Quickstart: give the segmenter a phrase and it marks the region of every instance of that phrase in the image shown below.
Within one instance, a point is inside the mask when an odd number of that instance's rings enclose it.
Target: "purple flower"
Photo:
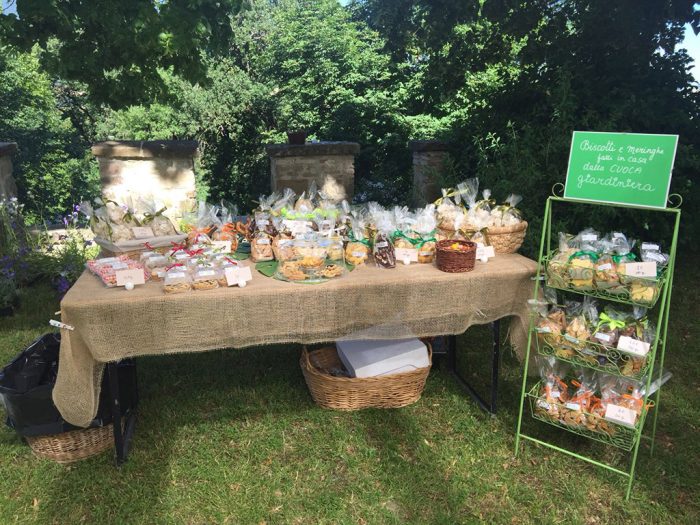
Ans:
[[[71,285],[69,280],[63,275],[59,275],[55,282],[55,287],[61,297],[69,290]]]

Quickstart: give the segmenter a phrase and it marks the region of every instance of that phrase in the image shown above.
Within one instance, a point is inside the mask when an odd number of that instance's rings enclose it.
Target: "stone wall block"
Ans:
[[[359,151],[359,144],[348,142],[320,142],[301,145],[273,144],[266,146],[270,161],[271,183],[273,191],[280,191],[288,187],[292,189],[298,194],[307,190],[312,181],[315,181],[319,189],[326,189],[336,201],[354,196],[354,157]]]
[[[17,144],[15,143],[0,142],[0,198],[9,198],[17,196],[17,189],[14,177],[13,176],[13,166],[12,157],[17,149]]]
[[[196,194],[194,166],[194,158],[197,154],[198,145],[196,141],[112,141],[95,144],[91,151],[98,158],[103,196],[119,202],[124,202],[128,196],[134,199],[153,196],[169,208],[166,214],[175,220],[181,218],[183,213],[194,208]]]

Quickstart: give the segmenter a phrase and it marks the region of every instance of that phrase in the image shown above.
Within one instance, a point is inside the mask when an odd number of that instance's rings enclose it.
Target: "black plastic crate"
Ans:
[[[53,402],[52,393],[57,374],[60,342],[60,334],[45,334],[33,342],[0,372],[0,397],[7,413],[6,424],[22,436],[35,436],[55,434],[78,428],[64,421]],[[135,364],[133,360],[124,360],[118,364],[119,375],[120,405],[123,413],[136,407],[138,398]],[[101,394],[96,418],[92,421],[90,427],[104,426],[112,422],[111,405],[108,396],[108,379],[106,371],[102,381]]]

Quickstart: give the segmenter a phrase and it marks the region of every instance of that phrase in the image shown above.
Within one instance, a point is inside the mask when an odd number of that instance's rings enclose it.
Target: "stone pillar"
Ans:
[[[415,206],[421,206],[434,201],[441,196],[441,184],[438,176],[445,170],[445,163],[448,158],[449,145],[445,142],[430,140],[417,140],[408,142],[409,147],[413,153],[413,201]]]
[[[5,198],[15,197],[17,193],[17,188],[12,174],[13,172],[12,155],[17,151],[17,144],[13,142],[0,142],[0,199]]]
[[[103,196],[121,203],[127,195],[148,197],[152,196],[169,208],[164,214],[175,220],[181,218],[183,212],[193,209],[196,197],[194,166],[194,158],[197,153],[198,145],[197,141],[174,140],[172,141],[111,141],[98,143],[92,146],[92,152],[98,159]]]
[[[300,145],[280,144],[270,144],[265,147],[270,158],[271,170],[271,186],[273,191],[280,190],[289,187],[299,194],[307,189],[311,181],[316,181],[318,188],[324,190],[332,200],[340,201],[345,198],[349,200],[354,196],[354,158],[360,150],[359,144],[352,142],[317,142]]]

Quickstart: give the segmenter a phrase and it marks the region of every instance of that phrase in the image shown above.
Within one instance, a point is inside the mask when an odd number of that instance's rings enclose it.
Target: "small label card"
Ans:
[[[418,261],[418,251],[414,248],[396,248],[395,251],[396,261],[402,261],[404,264]]]
[[[581,410],[580,404],[577,403],[567,402],[565,405],[566,408],[570,410],[579,411]]]
[[[610,334],[608,334],[599,332],[594,335],[594,338],[604,342],[610,342],[611,338]]]
[[[612,264],[610,263],[604,263],[606,264],[599,265],[596,267],[597,271],[607,271],[612,269]]]
[[[659,244],[643,242],[641,246],[641,250],[644,251],[660,251],[660,249]]]
[[[252,280],[252,276],[251,272],[250,267],[246,266],[239,266],[235,267],[227,267],[225,270],[225,275],[227,282],[228,286],[240,285],[241,282],[245,283]]]
[[[138,239],[149,238],[154,236],[152,228],[147,226],[148,227],[133,227],[131,228],[135,238]]]
[[[116,261],[111,263],[110,264],[111,268],[116,271],[119,270],[128,269],[129,265],[121,261]]]
[[[617,349],[623,352],[640,357],[645,357],[648,353],[650,349],[650,343],[634,339],[627,336],[620,336],[617,346]]]
[[[624,407],[611,404],[607,404],[606,410],[604,418],[609,421],[632,428],[635,426],[637,415],[634,410]]]
[[[222,241],[212,241],[212,246],[216,251],[228,253],[231,251],[231,241],[229,240],[226,240]]]
[[[626,276],[641,277],[657,277],[657,262],[640,262],[638,263],[626,263],[624,272]]]
[[[493,246],[485,246],[481,243],[477,243],[476,259],[481,260],[485,258],[487,259],[491,258],[495,256],[495,251]]]
[[[117,286],[124,286],[128,283],[135,285],[140,285],[145,284],[145,277],[143,269],[137,269],[129,269],[119,270],[115,272],[116,282]]]
[[[596,234],[582,234],[581,236],[581,240],[584,241],[597,241],[598,237]]]

